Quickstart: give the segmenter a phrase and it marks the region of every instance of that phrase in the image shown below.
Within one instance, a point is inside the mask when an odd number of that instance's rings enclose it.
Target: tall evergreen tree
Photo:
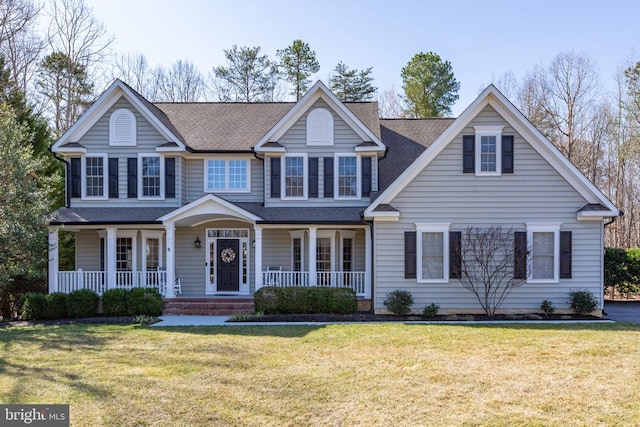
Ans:
[[[293,85],[293,89],[291,90],[291,94],[296,96],[297,102],[309,88],[311,81],[309,77],[314,73],[318,72],[320,68],[319,62],[317,61],[315,51],[311,50],[308,44],[297,38],[290,46],[282,50],[278,50],[276,55],[281,59],[280,65],[284,70],[285,80]]]
[[[450,61],[443,61],[440,56],[432,52],[421,53],[415,55],[401,71],[404,93],[404,100],[407,106],[406,115],[410,117],[422,118],[427,117],[441,117],[451,113],[451,108],[458,99],[458,93],[460,85],[455,78]]]
[[[343,62],[339,62],[334,69],[334,73],[330,79],[330,87],[334,94],[343,102],[354,101],[367,101],[372,100],[378,89],[372,85],[373,77],[371,77],[372,67],[360,71],[356,69],[349,70]]]

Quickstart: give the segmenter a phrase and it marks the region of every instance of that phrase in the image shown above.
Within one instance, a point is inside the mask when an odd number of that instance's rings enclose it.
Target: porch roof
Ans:
[[[363,215],[364,207],[264,207],[261,203],[245,202],[234,202],[235,205],[263,219],[257,223],[270,224],[363,224]]]
[[[100,224],[162,224],[156,219],[176,209],[171,207],[137,207],[125,208],[121,207],[115,208],[70,208],[64,207],[55,211],[50,223],[52,225],[77,225]]]

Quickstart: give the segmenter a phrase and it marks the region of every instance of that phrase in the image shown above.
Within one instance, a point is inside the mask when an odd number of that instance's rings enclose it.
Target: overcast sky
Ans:
[[[114,50],[123,53],[143,53],[153,65],[169,65],[178,59],[189,59],[206,75],[213,66],[225,64],[223,50],[234,46],[258,46],[274,60],[277,49],[285,48],[297,37],[308,43],[316,53],[322,70],[313,78],[326,80],[337,63],[342,61],[351,68],[364,69],[372,66],[376,85],[380,92],[393,86],[401,92],[400,71],[415,53],[432,51],[451,62],[457,80],[461,83],[460,98],[453,111],[456,116],[476,97],[484,86],[510,70],[519,78],[538,64],[548,64],[557,53],[570,50],[586,54],[596,62],[603,86],[612,91],[616,69],[639,55],[633,51],[640,48],[640,0],[615,1],[510,0],[502,1],[437,1],[261,0],[214,1],[210,0],[87,0],[97,19],[101,20],[115,37]]]

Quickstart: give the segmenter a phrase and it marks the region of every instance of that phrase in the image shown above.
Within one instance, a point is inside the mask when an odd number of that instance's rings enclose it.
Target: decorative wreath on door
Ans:
[[[236,255],[235,251],[231,248],[227,248],[221,251],[221,257],[222,261],[229,264],[230,263],[234,261],[236,257]]]

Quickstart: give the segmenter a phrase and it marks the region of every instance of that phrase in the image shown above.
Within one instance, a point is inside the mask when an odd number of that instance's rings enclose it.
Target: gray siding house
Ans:
[[[445,312],[478,312],[478,302],[456,277],[451,234],[471,227],[506,226],[526,235],[528,263],[525,285],[515,289],[502,307],[508,311],[536,311],[543,299],[549,299],[560,309],[567,309],[567,292],[572,289],[590,289],[602,302],[604,224],[621,212],[539,133],[495,87],[490,86],[456,119],[379,119],[376,102],[342,103],[319,81],[297,103],[151,103],[118,79],[51,148],[67,164],[67,206],[56,211],[50,224],[49,292],[89,288],[101,293],[110,288],[157,287],[167,299],[237,297],[249,298],[262,286],[348,286],[376,312],[384,312],[385,295],[398,288],[412,292],[416,311],[434,302]],[[58,271],[58,230],[76,233],[76,270]]]

